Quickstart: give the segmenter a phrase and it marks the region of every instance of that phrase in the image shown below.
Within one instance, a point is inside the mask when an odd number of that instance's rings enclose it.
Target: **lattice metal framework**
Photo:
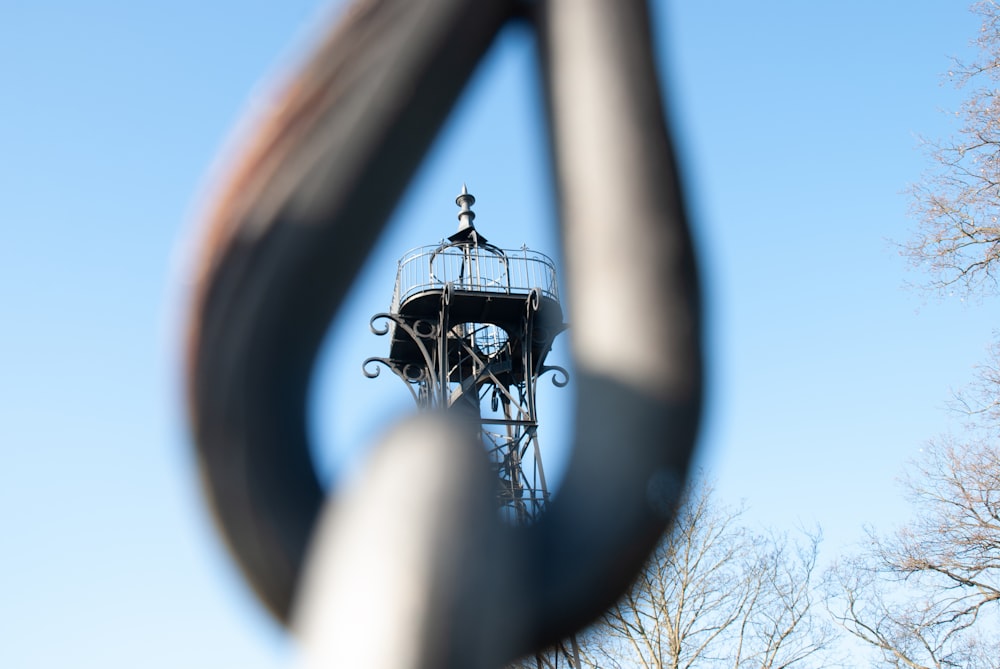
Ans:
[[[569,378],[564,368],[544,364],[555,337],[565,329],[554,262],[548,256],[527,249],[503,250],[487,242],[473,224],[475,198],[464,189],[455,201],[460,207],[458,231],[440,244],[413,249],[400,259],[390,311],[376,314],[370,321],[373,333],[390,337],[390,355],[366,359],[363,368],[369,379],[379,375],[379,362],[403,380],[420,408],[445,408],[470,413],[481,425],[481,439],[497,474],[500,515],[518,525],[532,522],[544,508],[549,496],[539,449],[536,389],[540,375],[553,370],[553,384],[563,387]]]

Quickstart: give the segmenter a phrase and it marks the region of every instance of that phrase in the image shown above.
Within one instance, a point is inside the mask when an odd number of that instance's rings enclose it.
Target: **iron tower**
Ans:
[[[390,336],[389,356],[368,358],[363,365],[365,375],[373,379],[380,371],[372,363],[384,364],[404,382],[420,409],[446,408],[471,414],[481,426],[481,440],[496,473],[498,507],[503,518],[515,524],[529,524],[541,513],[549,497],[537,437],[536,388],[540,375],[554,370],[553,383],[563,387],[568,380],[564,368],[544,364],[556,336],[566,328],[559,299],[556,268],[549,256],[527,249],[505,250],[491,244],[474,226],[473,197],[464,186],[455,203],[460,207],[458,231],[439,244],[419,247],[406,253],[399,261],[390,311],[373,315],[370,327],[375,334]]]

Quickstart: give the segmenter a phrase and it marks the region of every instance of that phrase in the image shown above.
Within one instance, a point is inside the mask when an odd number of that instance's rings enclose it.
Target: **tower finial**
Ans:
[[[475,197],[468,192],[467,186],[463,183],[462,191],[458,196],[455,201],[460,208],[458,215],[460,223],[457,231],[448,237],[451,242],[458,243],[478,245],[482,243],[486,243],[486,238],[481,235],[474,226],[473,222],[476,216],[471,207],[476,201]]]
[[[456,204],[461,208],[458,217],[460,222],[458,230],[462,231],[469,228],[474,228],[473,222],[475,218],[476,214],[472,211],[471,207],[476,201],[474,196],[469,193],[466,184],[463,183],[462,192],[456,199]]]

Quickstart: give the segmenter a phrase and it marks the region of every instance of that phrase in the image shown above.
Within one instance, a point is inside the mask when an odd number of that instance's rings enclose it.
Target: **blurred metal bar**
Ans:
[[[698,279],[674,155],[668,135],[657,78],[646,4],[643,0],[547,0],[538,4],[542,51],[565,258],[564,289],[573,323],[570,333],[578,387],[573,454],[563,484],[543,521],[527,530],[530,539],[522,543],[533,612],[539,617],[532,646],[548,644],[588,623],[624,591],[666,527],[682,490],[698,427],[703,389]]]
[[[303,647],[303,666],[307,669],[346,667],[377,669],[496,668],[505,659],[505,634],[497,635],[495,612],[516,608],[515,592],[493,571],[503,564],[504,547],[496,531],[495,483],[482,448],[470,438],[479,426],[455,422],[454,415],[423,414],[397,426],[375,452],[357,484],[339,493],[338,503],[328,505],[318,525],[297,602],[294,630]]]
[[[515,8],[511,0],[369,0],[357,3],[284,90],[271,116],[259,121],[209,213],[188,341],[189,414],[207,491],[227,542],[247,577],[271,612],[285,622],[309,538],[324,496],[313,471],[306,435],[306,396],[315,355],[333,315],[426,150],[479,59]]]

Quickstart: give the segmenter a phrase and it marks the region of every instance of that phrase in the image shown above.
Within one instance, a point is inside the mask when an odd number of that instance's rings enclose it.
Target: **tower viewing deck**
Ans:
[[[509,333],[521,329],[529,299],[533,304],[534,314],[531,338],[536,360],[540,360],[554,336],[563,329],[555,265],[548,256],[529,250],[503,250],[483,242],[473,245],[449,242],[435,246],[426,246],[411,250],[399,262],[391,311],[409,322],[438,320],[444,299],[448,301],[450,325],[476,324],[479,335],[477,343],[483,351],[491,353]],[[401,362],[416,362],[411,338],[401,333],[393,333],[390,357]],[[503,333],[484,327],[489,325],[502,329]]]
[[[399,261],[389,315],[391,340],[388,364],[400,375],[415,382],[425,376],[431,366],[428,354],[442,329],[447,339],[463,341],[476,351],[480,361],[493,364],[494,371],[505,364],[503,374],[509,381],[518,382],[540,369],[556,335],[565,329],[559,295],[556,266],[549,256],[526,248],[505,250],[489,243],[472,223],[475,213],[470,209],[475,200],[465,189],[456,201],[461,208],[459,230],[441,243],[411,249]],[[444,376],[449,382],[467,378],[470,371],[461,361],[453,360]],[[458,352],[463,347],[451,346],[450,350]]]

